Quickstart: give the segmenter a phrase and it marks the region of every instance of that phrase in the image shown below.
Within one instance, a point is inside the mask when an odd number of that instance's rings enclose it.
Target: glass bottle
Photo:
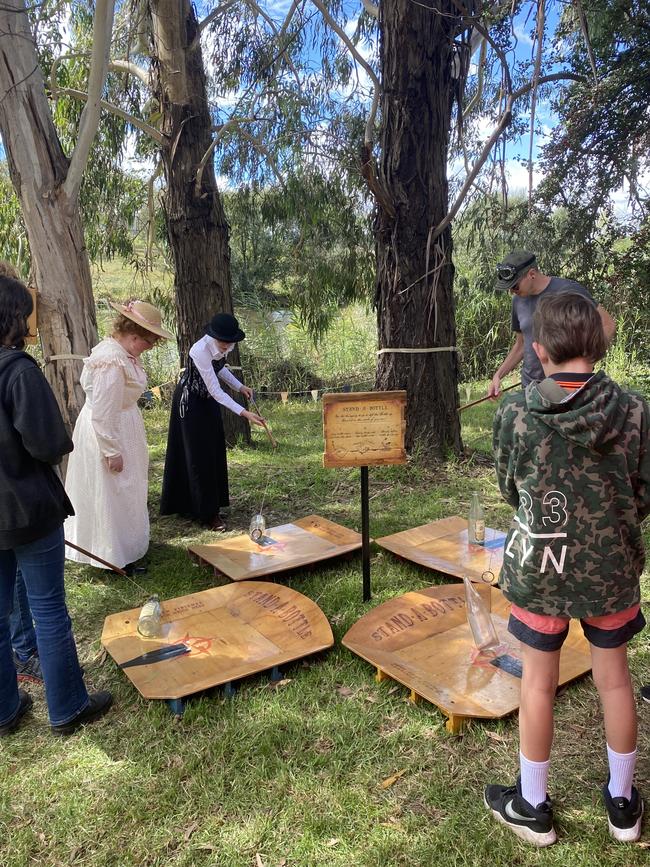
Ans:
[[[137,627],[138,632],[145,637],[157,637],[161,635],[162,631],[162,622],[161,624],[162,608],[158,594],[154,594],[147,599],[140,612]]]
[[[469,511],[468,522],[468,538],[469,544],[485,545],[485,519],[484,510],[478,492],[473,492]]]
[[[252,541],[259,542],[264,535],[266,527],[265,517],[261,514],[255,514],[251,520],[249,530],[249,535]]]
[[[464,577],[467,618],[477,650],[485,651],[495,647],[499,644],[498,635],[487,606],[478,591],[473,585],[469,577]]]

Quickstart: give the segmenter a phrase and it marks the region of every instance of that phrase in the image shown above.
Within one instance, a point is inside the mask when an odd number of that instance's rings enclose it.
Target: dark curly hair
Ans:
[[[31,295],[24,284],[19,280],[4,276],[0,276],[0,345],[11,346],[22,349],[24,345],[24,338],[30,333],[27,321],[33,310],[33,303]]]

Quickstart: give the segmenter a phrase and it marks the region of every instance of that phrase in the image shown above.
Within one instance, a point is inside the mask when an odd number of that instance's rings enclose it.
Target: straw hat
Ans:
[[[156,307],[144,301],[135,300],[122,304],[115,302],[110,302],[111,305],[117,312],[149,332],[165,339],[172,339],[173,335],[161,326],[161,313]]]

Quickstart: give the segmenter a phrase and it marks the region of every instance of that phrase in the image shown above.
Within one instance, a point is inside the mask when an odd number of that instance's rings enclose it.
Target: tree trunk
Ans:
[[[97,333],[91,277],[77,200],[68,200],[60,189],[67,175],[68,161],[61,147],[51,116],[33,37],[22,0],[7,0],[0,10],[0,128],[12,182],[20,201],[30,246],[34,281],[38,291],[38,325],[45,361],[45,373],[56,396],[67,426],[71,430],[85,398],[79,383],[82,362],[69,358],[47,360],[52,356],[73,354],[86,357],[97,340]]]
[[[456,6],[449,0],[435,0],[430,9],[406,0],[388,0],[380,5],[380,58],[382,78],[381,115],[382,119],[379,179],[395,212],[379,204],[375,227],[377,258],[376,302],[380,348],[441,348],[439,352],[396,353],[388,351],[378,357],[376,387],[384,390],[407,389],[407,450],[417,446],[438,455],[461,450],[460,426],[457,408],[458,359],[454,350],[455,334],[451,229],[447,229],[431,244],[430,235],[448,210],[447,160],[453,85],[452,73],[453,33],[458,22]]]
[[[181,364],[185,364],[190,346],[202,335],[205,324],[218,312],[232,313],[229,237],[228,225],[217,187],[212,159],[204,169],[200,190],[195,182],[198,167],[212,140],[212,120],[209,112],[204,68],[194,7],[186,0],[150,0],[157,93],[163,118],[162,127],[166,142],[161,151],[167,184],[163,202],[169,241],[174,261],[178,340]],[[239,435],[250,441],[250,429],[247,421],[230,412],[223,412],[226,442],[231,445]],[[230,364],[239,365],[239,354],[236,347],[229,357]],[[234,398],[243,404],[239,395]]]

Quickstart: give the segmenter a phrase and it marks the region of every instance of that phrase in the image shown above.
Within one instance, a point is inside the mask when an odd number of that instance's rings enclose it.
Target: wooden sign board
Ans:
[[[195,544],[188,548],[189,553],[201,562],[213,567],[215,571],[226,575],[234,582],[271,575],[342,555],[361,548],[361,534],[316,515],[309,515],[294,522],[269,528],[260,543],[252,541],[247,533],[232,537],[220,537],[219,541],[209,544]]]
[[[31,314],[27,321],[29,332],[25,339],[25,343],[30,344],[36,344],[37,340],[37,296],[36,289],[32,286],[27,286],[28,290],[32,298],[33,304],[33,309]]]
[[[345,467],[406,463],[406,453],[404,448],[406,391],[381,392],[371,392],[324,394],[323,399],[323,424],[325,447],[323,461],[324,467]]]
[[[245,584],[232,584],[164,601],[162,605],[163,636],[156,638],[142,638],[136,628],[140,609],[134,609],[106,617],[101,639],[103,645],[118,665],[162,647],[183,643],[191,648],[191,653],[155,663],[124,668],[124,672],[143,697],[151,699],[176,699],[275,667],[331,647],[333,643],[332,631],[324,614],[314,602],[296,591],[284,586],[263,582],[250,582]]]
[[[448,718],[447,729],[458,732],[467,718],[495,719],[508,715],[520,707],[520,676],[509,672],[517,667],[521,657],[520,644],[507,630],[510,605],[499,589],[484,585],[476,587],[491,611],[501,643],[490,655],[476,650],[466,616],[465,594],[463,584],[430,587],[395,598],[379,606],[360,619],[344,636],[343,645],[376,667],[378,680],[390,677],[411,689],[412,700],[422,697],[439,707]],[[560,657],[560,685],[572,680],[591,670],[589,648],[579,624],[573,620]]]
[[[486,540],[484,545],[469,544],[467,520],[456,515],[408,530],[377,539],[377,544],[401,557],[431,569],[457,577],[467,576],[477,582],[495,583],[498,579],[503,561],[503,553],[506,534],[492,528],[486,527]]]

